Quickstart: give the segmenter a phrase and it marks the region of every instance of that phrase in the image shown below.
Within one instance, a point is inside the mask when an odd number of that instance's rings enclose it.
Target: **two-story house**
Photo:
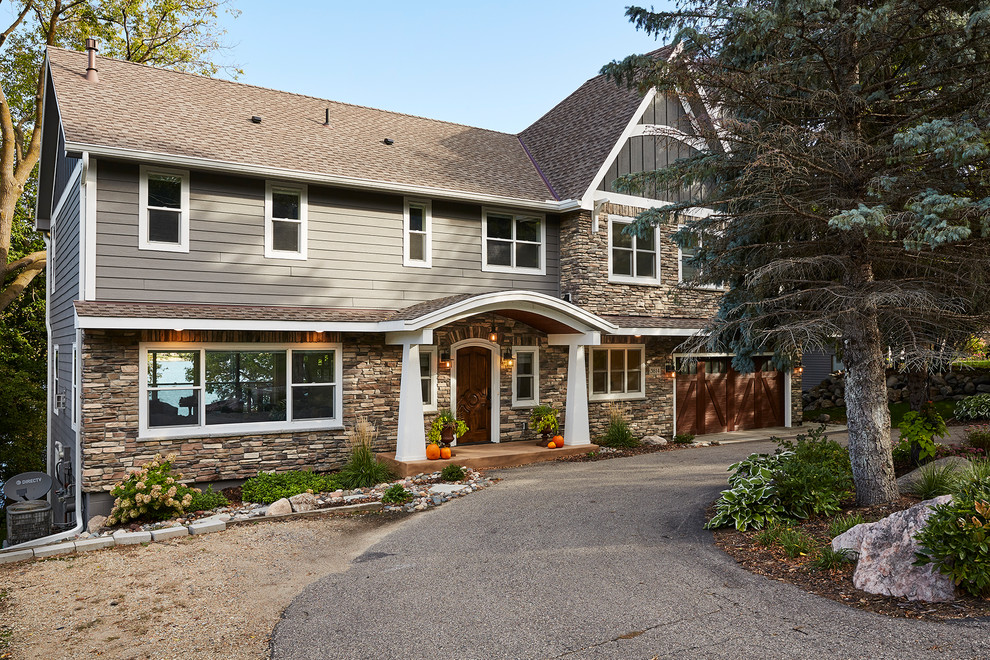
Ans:
[[[669,237],[676,223],[635,239],[621,231],[639,212],[676,193],[661,191],[639,198],[612,193],[612,182],[624,173],[655,168],[701,147],[694,128],[705,112],[676,94],[640,93],[594,77],[522,133],[514,135],[170,71],[53,48],[48,53],[37,226],[49,236],[51,359],[50,465],[75,466],[77,493],[89,516],[109,509],[109,487],[156,454],[177,453],[177,469],[200,483],[245,478],[262,470],[335,468],[345,460],[347,431],[361,415],[376,425],[381,450],[395,451],[397,461],[425,459],[425,432],[437,408],[453,408],[471,429],[458,443],[507,442],[532,437],[525,427],[531,407],[543,402],[562,409],[566,444],[586,444],[605,429],[610,405],[620,405],[637,434],[697,433],[798,423],[801,385],[763,359],[756,374],[736,374],[725,355],[681,355],[677,346],[703,328],[719,292],[688,286],[691,250],[681,250]]]

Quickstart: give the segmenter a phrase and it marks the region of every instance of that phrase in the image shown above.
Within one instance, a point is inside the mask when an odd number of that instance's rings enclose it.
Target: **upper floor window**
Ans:
[[[431,267],[432,237],[432,222],[431,205],[429,201],[410,200],[406,199],[404,207],[404,248],[403,265],[418,267]]]
[[[512,405],[522,407],[534,406],[539,404],[539,357],[538,346],[518,346],[513,348],[513,362]]]
[[[697,279],[701,274],[701,268],[697,265],[691,262],[696,256],[699,250],[703,247],[704,239],[703,235],[693,232],[689,236],[687,243],[679,247],[679,282],[685,284],[705,289],[718,289],[723,288],[719,285],[715,284],[698,284]],[[679,229],[683,229],[684,225],[679,225]]]
[[[508,272],[525,271],[545,274],[545,222],[543,217],[505,213],[485,210],[483,216],[483,271]]]
[[[189,171],[158,168],[150,168],[142,166],[140,170],[139,192],[140,206],[139,249],[184,252],[189,252]]]
[[[644,231],[643,236],[634,236],[624,231],[634,220],[617,216],[609,216],[609,281],[642,284],[659,284],[659,252],[657,242],[657,232],[652,227]]]
[[[605,346],[591,348],[592,375],[591,380],[591,396],[592,400],[611,399],[629,399],[645,397],[644,374],[644,345],[605,345]]]
[[[307,188],[303,186],[293,186],[273,184],[269,182],[266,186],[265,215],[265,257],[270,258],[307,259]]]

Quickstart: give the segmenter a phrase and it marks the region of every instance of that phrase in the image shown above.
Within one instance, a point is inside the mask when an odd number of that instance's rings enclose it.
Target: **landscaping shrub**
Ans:
[[[229,501],[222,493],[213,491],[212,486],[208,486],[207,489],[193,494],[190,504],[186,507],[188,511],[207,511],[228,505]]]
[[[445,481],[460,481],[464,479],[466,475],[465,469],[461,466],[455,464],[451,464],[444,467],[441,471],[440,476]]]
[[[968,593],[978,597],[990,597],[990,478],[984,474],[982,478],[969,479],[955,492],[952,501],[936,506],[925,527],[915,537],[921,547],[916,565],[932,564],[936,570],[951,577],[955,584]]]
[[[829,528],[829,534],[832,539],[844,533],[857,525],[867,522],[863,516],[859,514],[853,514],[834,518],[831,522]]]
[[[788,557],[794,558],[803,555],[808,555],[816,548],[816,540],[801,530],[786,527],[781,529],[778,535],[777,542],[784,550]]]
[[[695,435],[687,433],[677,434],[673,437],[673,443],[678,444],[689,444],[693,442],[695,438]]]
[[[402,486],[397,483],[389,487],[383,494],[381,501],[386,504],[403,504],[409,501],[413,498],[413,495]]]
[[[912,494],[924,500],[953,493],[960,483],[960,476],[958,468],[954,465],[950,464],[937,465],[927,464],[920,468],[920,479],[911,486],[910,490]]]
[[[343,487],[334,475],[295,470],[281,473],[269,473],[261,472],[245,481],[242,487],[242,501],[247,502],[270,504],[280,499],[311,491],[315,493],[333,491]]]
[[[376,431],[373,425],[364,418],[359,418],[349,442],[350,446],[350,457],[347,463],[340,470],[338,477],[343,487],[348,489],[369,487],[391,480],[394,476],[389,468],[385,464],[378,462],[373,450],[372,445]]]
[[[852,560],[851,553],[845,549],[835,550],[830,546],[826,546],[820,550],[819,555],[812,562],[812,566],[818,570],[827,571],[831,571]]]
[[[186,511],[198,490],[179,483],[180,474],[172,474],[172,467],[175,456],[171,455],[164,459],[156,454],[153,460],[115,485],[110,494],[115,497],[114,506],[106,522],[110,526],[135,520],[162,520],[181,515]]]
[[[957,402],[954,411],[954,415],[956,419],[961,421],[974,420],[986,420],[990,419],[990,393],[984,393],[968,397]]]
[[[947,430],[946,423],[930,401],[922,407],[920,412],[912,411],[906,412],[898,426],[902,438],[908,440],[910,444],[912,462],[918,464],[934,457],[936,450],[935,437],[945,437]]]
[[[639,442],[630,429],[619,407],[614,405],[609,407],[609,424],[605,433],[599,441],[600,445],[617,448],[630,448],[638,446]]]
[[[968,426],[965,430],[966,436],[966,441],[969,446],[983,450],[984,453],[990,453],[990,424]]]
[[[776,521],[834,513],[840,510],[840,503],[851,496],[853,487],[851,468],[847,449],[824,436],[824,426],[798,437],[795,442],[778,441],[779,447],[774,454],[753,454],[743,461],[730,466],[729,470],[734,472],[729,479],[730,489],[723,491],[715,506],[715,514],[705,527],[712,528],[732,524],[739,530],[750,528],[760,529],[766,524]]]

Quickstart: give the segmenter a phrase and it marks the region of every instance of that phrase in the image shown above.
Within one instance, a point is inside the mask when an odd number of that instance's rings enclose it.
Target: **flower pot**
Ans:
[[[442,429],[440,435],[442,443],[447,445],[451,444],[454,440],[454,425],[448,425]]]

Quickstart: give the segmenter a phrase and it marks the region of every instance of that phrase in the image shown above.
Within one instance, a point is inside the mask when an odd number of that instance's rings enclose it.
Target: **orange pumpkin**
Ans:
[[[552,441],[546,446],[549,448],[556,448],[556,444]]]
[[[426,450],[427,459],[431,460],[435,460],[441,458],[441,451],[440,447],[436,444],[428,444]]]
[[[452,453],[450,447],[442,447],[440,450],[440,459],[451,459]]]
[[[561,435],[557,435],[552,438],[552,440],[557,447],[562,447],[564,444],[564,439]]]

